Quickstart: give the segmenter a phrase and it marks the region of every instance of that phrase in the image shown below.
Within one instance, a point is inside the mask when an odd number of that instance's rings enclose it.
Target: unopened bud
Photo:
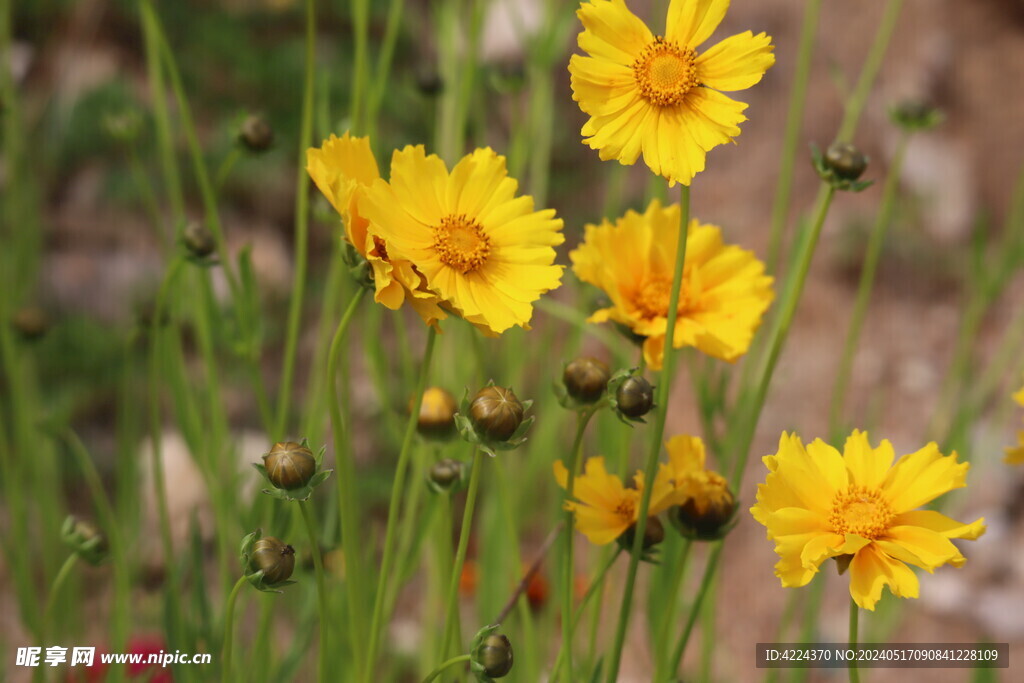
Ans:
[[[483,638],[472,654],[472,661],[481,667],[483,674],[491,678],[502,678],[510,672],[513,666],[513,650],[509,640],[504,634],[492,634]]]
[[[255,152],[262,152],[270,148],[273,142],[274,136],[273,131],[269,124],[262,116],[250,115],[242,123],[238,137],[240,142],[249,150]]]
[[[654,404],[654,394],[652,385],[642,376],[634,375],[626,379],[621,383],[616,391],[616,401],[619,411],[628,418],[636,419],[644,416],[650,411]]]
[[[212,234],[208,228],[200,222],[194,221],[189,221],[183,230],[182,235],[182,241],[190,253],[197,258],[204,258],[213,253],[216,249],[216,243]]]
[[[441,387],[429,387],[424,392],[417,423],[417,431],[422,435],[429,438],[440,439],[448,438],[455,432],[455,421],[454,416],[458,409],[457,401],[451,393]]]
[[[306,486],[317,472],[317,461],[311,450],[302,444],[294,442],[281,442],[274,444],[269,453],[265,454],[263,458],[267,477],[274,486],[280,489],[290,490],[299,489]]]
[[[857,180],[863,174],[867,167],[868,159],[859,149],[850,143],[837,142],[830,145],[825,154],[824,161],[827,167],[840,179],[852,181]]]
[[[512,390],[492,385],[480,390],[472,400],[469,411],[474,427],[488,438],[498,441],[508,441],[523,422],[524,414],[524,407]]]
[[[665,539],[664,527],[658,518],[653,516],[647,518],[647,523],[645,527],[642,548],[645,551],[661,543]],[[619,536],[617,540],[621,547],[627,551],[631,551],[635,540],[636,532],[636,525],[634,524]]]
[[[429,471],[429,481],[433,488],[439,491],[448,491],[459,485],[463,481],[466,466],[463,462],[451,459],[442,459],[433,465]]]
[[[604,362],[594,358],[585,357],[573,360],[565,368],[563,375],[563,381],[569,395],[574,399],[582,403],[594,403],[603,395],[610,377],[609,367]]]
[[[273,585],[286,581],[291,577],[295,563],[295,553],[294,548],[273,537],[263,537],[256,541],[250,556],[250,564],[252,571],[262,571],[264,582],[269,585]]]

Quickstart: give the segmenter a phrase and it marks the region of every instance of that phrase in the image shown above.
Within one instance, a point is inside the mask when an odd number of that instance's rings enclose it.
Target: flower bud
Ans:
[[[457,460],[449,459],[442,459],[433,465],[429,471],[429,481],[437,491],[446,491],[450,490],[459,484],[464,479],[465,463]]]
[[[824,157],[824,162],[827,168],[831,170],[835,176],[843,180],[853,181],[858,179],[863,174],[867,167],[868,159],[857,147],[849,143],[835,142],[827,150]]]
[[[477,392],[471,403],[469,411],[474,427],[488,438],[498,441],[506,441],[512,437],[523,421],[524,415],[524,408],[511,389],[491,385]]]
[[[737,508],[737,504],[725,480],[716,473],[709,472],[707,481],[699,492],[689,498],[681,505],[672,508],[669,513],[671,521],[684,537],[699,540],[716,540],[722,538],[729,530]]]
[[[652,386],[643,376],[635,375],[629,377],[620,384],[616,392],[616,401],[619,411],[628,418],[636,419],[644,416],[650,411],[654,404],[654,395]]]
[[[241,143],[248,149],[253,152],[262,152],[270,148],[274,138],[273,131],[269,124],[262,116],[250,115],[243,122],[241,126],[238,138]]]
[[[71,515],[66,518],[61,531],[62,538],[80,558],[93,565],[98,565],[105,560],[109,551],[109,545],[106,537],[94,523]]]
[[[103,126],[107,134],[114,140],[121,143],[129,144],[136,141],[142,129],[143,121],[142,116],[138,110],[132,107],[128,107],[120,111],[104,113],[102,121]]]
[[[927,130],[941,123],[944,117],[940,111],[923,100],[912,99],[901,102],[890,110],[890,117],[895,124],[908,131]]]
[[[604,362],[594,358],[585,357],[573,360],[565,368],[563,375],[563,381],[569,395],[578,402],[585,403],[594,403],[603,395],[610,377],[609,367]]]
[[[451,436],[455,430],[455,421],[454,416],[458,409],[457,401],[451,393],[441,387],[429,387],[424,392],[417,423],[417,431],[424,437],[436,439],[445,439]]]
[[[269,453],[265,454],[263,458],[267,477],[273,485],[279,489],[291,490],[304,488],[310,481],[317,470],[317,461],[310,449],[302,444],[291,442],[280,442],[274,444]]]
[[[202,223],[195,221],[190,221],[185,227],[182,233],[182,241],[190,253],[197,258],[204,258],[213,253],[216,249],[216,243],[212,234]]]
[[[511,671],[513,664],[513,650],[509,640],[504,634],[492,634],[485,636],[472,652],[472,662],[480,667],[484,675],[493,678],[501,678],[505,676]]]
[[[444,81],[438,72],[434,70],[421,69],[416,76],[416,86],[420,93],[428,97],[434,97],[440,95],[444,89]]]
[[[249,557],[251,569],[263,572],[264,583],[272,585],[286,581],[291,577],[295,563],[295,552],[292,546],[286,545],[276,538],[272,537],[264,537],[257,540]]]
[[[18,310],[13,316],[11,322],[14,328],[24,340],[35,340],[43,336],[49,330],[49,318],[44,310],[35,306],[28,306]]]
[[[665,534],[663,525],[657,517],[652,516],[647,518],[647,523],[645,527],[642,550],[646,551],[661,543],[664,539]],[[635,533],[636,525],[634,524],[619,536],[617,540],[621,547],[628,552],[632,550],[633,545],[635,538]]]

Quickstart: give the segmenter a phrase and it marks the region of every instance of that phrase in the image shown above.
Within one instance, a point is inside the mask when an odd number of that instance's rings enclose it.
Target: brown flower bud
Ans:
[[[216,249],[216,243],[212,234],[204,225],[196,221],[190,221],[185,227],[182,233],[182,240],[189,252],[199,258],[204,258],[213,253]]]
[[[274,137],[272,129],[267,121],[260,116],[250,115],[243,122],[239,134],[239,139],[245,147],[254,152],[261,152],[269,149],[273,142]]]
[[[250,566],[255,571],[262,571],[265,583],[269,585],[277,584],[289,579],[294,569],[295,561],[295,552],[292,546],[288,545],[273,537],[263,537],[256,541],[250,556]]]
[[[499,441],[506,441],[512,437],[523,421],[524,415],[524,407],[514,394],[512,390],[497,386],[488,386],[478,392],[471,402],[469,413],[474,426],[488,438]]]
[[[280,442],[274,444],[269,453],[263,456],[267,477],[274,486],[280,489],[290,490],[299,489],[307,485],[316,472],[317,468],[317,461],[310,449],[301,444],[293,442]]]
[[[485,637],[475,649],[472,655],[473,661],[481,666],[485,675],[494,678],[500,678],[505,676],[511,671],[513,664],[513,650],[509,640],[504,634],[493,634]]]
[[[429,438],[442,439],[448,438],[454,433],[455,425],[454,416],[458,409],[457,401],[451,393],[441,387],[429,387],[424,392],[417,423],[417,431],[422,435]]]
[[[429,479],[439,490],[446,491],[462,480],[465,468],[465,464],[460,461],[446,458],[439,461],[432,466],[429,471]]]
[[[642,417],[650,411],[654,403],[653,387],[643,376],[635,375],[628,378],[620,384],[616,392],[616,401],[619,411],[627,417],[635,419]]]
[[[647,518],[647,523],[645,527],[642,549],[646,551],[662,542],[665,535],[663,525],[657,517],[652,516]],[[634,524],[621,534],[617,540],[620,545],[627,551],[631,551],[634,543],[636,531],[636,525]]]
[[[565,368],[563,375],[563,381],[569,395],[581,403],[593,403],[600,399],[604,392],[610,377],[609,367],[603,361],[593,358],[585,357],[573,360]]]
[[[840,179],[853,181],[858,179],[863,174],[867,167],[868,159],[857,147],[849,143],[835,142],[825,152],[824,161],[827,167]]]

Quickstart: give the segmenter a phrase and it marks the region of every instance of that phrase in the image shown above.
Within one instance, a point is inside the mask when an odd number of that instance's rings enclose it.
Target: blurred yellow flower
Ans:
[[[675,494],[675,504],[680,505],[691,503],[698,514],[703,515],[712,507],[731,508],[733,501],[733,497],[723,476],[717,472],[705,468],[706,453],[704,443],[699,437],[688,435],[676,435],[665,443],[669,458],[669,463],[661,466],[667,470],[666,476],[672,481]]]
[[[574,99],[590,118],[581,131],[586,144],[599,151],[602,160],[616,159],[631,166],[641,154],[653,173],[688,186],[695,175],[704,169],[706,152],[739,136],[746,106],[721,93],[747,89],[758,82],[775,61],[770,36],[749,31],[729,37],[698,55],[696,48],[706,41],[724,19],[730,0],[670,0],[665,36],[657,36],[619,0],[595,0],[582,4],[577,12],[584,29],[578,38],[578,46],[590,56],[572,55],[569,66]]]
[[[1024,464],[1024,430],[1018,431],[1018,445],[1014,447],[1006,447],[1006,456],[1004,461],[1008,464]],[[1024,408],[1024,386],[1018,392],[1013,395],[1014,400]]]
[[[758,486],[757,503],[750,510],[756,520],[765,526],[780,558],[775,572],[785,587],[806,586],[826,559],[845,555],[849,557],[850,593],[858,606],[872,611],[886,584],[896,597],[918,597],[919,581],[907,563],[931,571],[947,563],[959,568],[966,560],[950,539],[977,539],[985,530],[983,518],[966,525],[935,511],[916,509],[952,489],[964,487],[969,463],[957,463],[956,453],[944,457],[933,442],[895,462],[893,447],[886,439],[873,449],[866,434],[855,430],[846,441],[843,455],[820,439],[805,447],[797,435],[782,434],[777,454],[762,458],[769,471],[766,482]]]
[[[395,311],[407,300],[428,325],[448,317],[438,305],[438,297],[424,287],[424,279],[408,261],[390,258],[384,240],[368,234],[368,220],[361,214],[360,203],[369,187],[381,177],[368,137],[353,137],[347,132],[340,138],[332,134],[320,147],[307,150],[307,171],[318,188],[342,217],[346,239],[372,267],[376,301]]]
[[[369,233],[383,240],[391,257],[409,261],[424,277],[427,289],[437,294],[447,307],[488,334],[497,335],[515,325],[527,328],[533,312],[532,303],[544,293],[560,286],[563,266],[554,265],[555,247],[563,242],[562,220],[554,218],[554,209],[535,211],[532,196],[516,196],[518,183],[507,175],[505,158],[488,149],[478,149],[465,157],[450,171],[437,155],[426,155],[423,146],[409,146],[393,153],[390,182],[375,181],[360,203],[360,210],[370,223]]]
[[[612,321],[627,326],[636,334],[645,338],[643,350],[648,365],[654,370],[661,369],[680,217],[678,204],[663,208],[655,199],[643,215],[630,210],[613,225],[606,220],[600,225],[586,225],[583,243],[569,255],[578,278],[602,289],[611,300],[611,306],[597,311],[589,318],[590,322]],[[674,347],[693,346],[713,357],[732,362],[746,352],[763,314],[773,299],[772,278],[764,274],[764,265],[749,251],[723,244],[720,228],[692,220],[689,227],[681,293],[674,339]]]
[[[603,456],[588,458],[584,466],[584,473],[574,479],[574,497],[578,500],[565,502],[565,509],[575,512],[576,528],[596,545],[604,545],[614,541],[638,521],[640,502],[644,484],[642,472],[638,472],[634,477],[634,488],[626,487],[618,476],[607,473]],[[659,471],[651,495],[648,516],[653,517],[668,508],[673,502],[674,493],[671,481]],[[553,464],[554,475],[557,482],[563,489],[567,487],[568,471],[560,460]]]

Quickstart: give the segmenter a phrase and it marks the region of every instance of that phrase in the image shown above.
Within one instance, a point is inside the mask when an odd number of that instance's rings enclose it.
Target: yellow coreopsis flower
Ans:
[[[1006,447],[1006,456],[1004,461],[1008,464],[1024,464],[1024,430],[1018,431],[1018,445],[1014,447]],[[1013,395],[1014,400],[1024,408],[1024,386],[1018,392]]]
[[[603,456],[589,457],[584,466],[584,473],[575,478],[573,495],[577,500],[565,502],[566,509],[574,512],[577,529],[596,545],[603,545],[613,542],[634,525],[639,520],[639,508],[644,485],[642,473],[638,472],[634,477],[634,488],[626,487],[619,477],[607,472]],[[647,516],[653,517],[672,505],[674,493],[671,481],[660,472],[655,479]],[[555,479],[562,488],[567,488],[568,472],[562,461],[556,461],[553,466]]]
[[[594,0],[581,4],[577,14],[585,28],[578,38],[578,46],[590,56],[573,55],[569,65],[574,99],[590,118],[581,131],[588,146],[599,151],[602,160],[616,159],[631,166],[641,154],[653,173],[688,186],[695,175],[704,169],[706,152],[739,136],[746,106],[721,93],[746,89],[756,84],[774,63],[772,39],[763,32],[755,36],[749,31],[732,36],[698,54],[697,48],[711,36],[726,14],[730,0],[671,0],[664,37],[655,34],[620,0]]]
[[[691,502],[697,514],[704,515],[711,507],[731,508],[734,501],[725,478],[716,471],[706,469],[705,465],[706,455],[704,443],[699,437],[688,435],[676,435],[665,443],[669,458],[668,464],[663,464],[676,492],[676,504],[681,505]]]
[[[826,559],[845,555],[850,557],[850,593],[857,605],[872,611],[886,584],[895,596],[918,598],[919,582],[908,563],[930,572],[947,563],[960,567],[966,560],[950,539],[976,539],[985,531],[984,518],[965,525],[936,511],[917,509],[950,490],[964,486],[969,463],[958,463],[956,453],[944,457],[933,442],[895,462],[892,444],[883,440],[877,448],[870,445],[867,434],[855,430],[846,442],[843,454],[819,439],[805,447],[797,435],[782,434],[777,454],[763,457],[769,472],[765,483],[758,486],[757,503],[750,510],[756,520],[765,526],[780,558],[775,570],[784,587],[806,586]]]
[[[680,208],[675,204],[665,208],[655,199],[643,215],[630,210],[613,225],[606,220],[600,225],[586,225],[583,243],[569,255],[578,278],[603,289],[611,300],[612,306],[597,311],[589,318],[590,322],[612,321],[627,326],[637,335],[644,337],[644,355],[649,367],[661,369],[679,230]],[[736,246],[723,244],[720,228],[692,220],[689,226],[681,292],[674,338],[674,347],[693,346],[713,357],[732,362],[746,352],[763,314],[773,299],[772,278],[764,274],[764,265],[752,253]]]
[[[505,158],[488,149],[479,149],[463,158],[450,172],[438,155],[426,155],[423,146],[409,146],[393,154],[390,181],[376,180],[360,204],[360,209],[370,222],[369,233],[383,239],[392,258],[407,260],[424,276],[427,289],[435,293],[452,310],[488,334],[496,335],[516,325],[527,328],[533,311],[532,303],[544,293],[560,286],[563,266],[554,265],[555,247],[563,242],[562,222],[552,209],[535,211],[532,196],[516,196],[518,183],[507,175]]]
[[[426,288],[424,278],[408,261],[393,258],[388,252],[386,243],[381,238],[368,234],[368,221],[360,212],[360,202],[373,182],[381,178],[376,160],[371,149],[368,137],[353,137],[347,132],[340,138],[332,134],[320,147],[307,150],[307,171],[318,188],[342,217],[346,239],[372,267],[376,301],[395,311],[407,301],[427,324],[433,325],[447,317],[440,307],[437,295]]]

